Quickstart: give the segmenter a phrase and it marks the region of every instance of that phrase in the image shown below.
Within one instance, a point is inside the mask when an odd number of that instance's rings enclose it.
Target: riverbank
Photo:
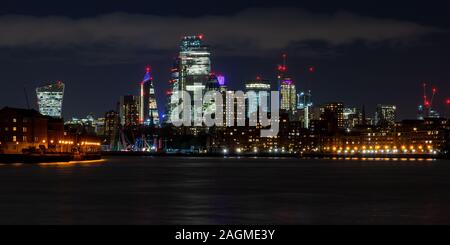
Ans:
[[[102,154],[85,154],[81,155],[69,154],[0,154],[0,163],[4,164],[21,163],[31,164],[46,163],[62,162],[79,161],[85,161],[98,160],[102,159]]]
[[[405,159],[403,158],[412,159],[449,159],[448,156],[443,155],[427,154],[372,154],[368,155],[358,154],[347,155],[331,154],[313,153],[301,154],[279,153],[240,153],[242,154],[232,153],[223,154],[217,153],[175,153],[153,152],[102,152],[102,156],[127,156],[131,157],[136,156],[164,157],[222,157],[257,157],[268,158],[279,157],[288,158],[311,159],[330,159],[335,158],[344,159],[348,158],[361,159]]]

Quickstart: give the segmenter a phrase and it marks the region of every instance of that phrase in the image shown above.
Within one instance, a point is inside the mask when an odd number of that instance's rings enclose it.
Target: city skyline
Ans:
[[[408,3],[414,7],[420,6],[425,19],[398,3],[390,4],[388,9],[373,5],[371,11],[361,4],[343,4],[295,3],[291,1],[269,1],[262,6],[253,2],[238,4],[227,3],[222,6],[205,9],[204,2],[195,3],[182,11],[176,11],[164,5],[150,7],[150,3],[124,5],[116,2],[96,12],[79,5],[73,9],[64,7],[51,1],[44,1],[38,9],[33,2],[18,11],[14,3],[7,3],[0,18],[0,29],[9,35],[0,42],[0,50],[4,51],[1,60],[1,85],[9,92],[1,95],[0,104],[17,107],[27,107],[23,89],[31,91],[43,81],[63,80],[67,87],[64,104],[63,116],[67,119],[92,113],[100,117],[107,111],[115,108],[115,104],[120,96],[140,93],[137,85],[142,78],[142,68],[148,65],[152,66],[158,104],[163,106],[167,101],[166,94],[170,72],[180,37],[189,34],[204,34],[211,48],[213,64],[212,71],[219,71],[225,75],[230,89],[244,90],[245,82],[260,75],[275,85],[277,72],[275,66],[280,63],[280,54],[288,53],[290,72],[299,90],[311,87],[316,105],[340,100],[351,106],[359,108],[365,105],[368,114],[374,114],[378,104],[397,105],[399,118],[415,118],[422,96],[421,86],[424,82],[439,88],[435,103],[443,116],[448,116],[448,107],[443,106],[450,93],[448,66],[450,55],[450,50],[445,44],[449,40],[447,15],[437,6],[423,6],[418,2]],[[253,31],[247,34],[240,28],[235,28],[235,38],[229,33],[233,28],[221,29],[226,22],[232,27],[248,22]],[[129,26],[117,25],[112,33],[98,23],[101,18],[106,24],[120,22],[124,18],[128,19]],[[276,34],[272,25],[266,25],[262,16],[287,30],[296,30],[291,34]],[[184,20],[188,16],[192,21],[186,21],[185,29],[168,27],[173,19],[180,18]],[[24,40],[20,33],[30,33],[36,23],[42,31]],[[85,28],[94,42],[77,32],[76,28]],[[117,43],[105,45],[104,37],[116,36]],[[155,26],[163,27],[153,41],[149,36],[153,34]],[[70,39],[56,35],[62,27]],[[313,78],[309,77],[308,70],[312,65],[316,70]],[[15,21],[14,32],[5,24]],[[123,39],[130,40],[130,45],[124,47]],[[209,22],[214,28],[203,26],[203,22]],[[137,31],[127,32],[123,29],[132,29]],[[55,20],[62,20],[54,27]],[[210,20],[209,15],[217,17]],[[22,72],[25,66],[28,72]]]
[[[0,10],[0,178],[5,183],[0,190],[0,225],[154,225],[146,235],[152,242],[161,240],[198,243],[264,241],[279,243],[304,240],[296,225],[450,225],[450,28],[449,1],[390,0],[364,1],[235,0],[157,1],[148,0],[70,1],[50,0],[28,1],[4,0]]]
[[[193,92],[198,87],[203,93],[208,90],[208,83],[216,83],[217,87],[212,90],[220,90],[219,86],[230,91],[238,91],[240,89],[229,88],[226,76],[211,69],[213,62],[210,57],[211,53],[210,47],[205,40],[205,34],[199,34],[184,37],[180,39],[180,56],[174,59],[174,63],[171,73],[171,78],[168,82],[169,86],[164,93],[155,89],[153,78],[153,72],[151,66],[145,66],[145,75],[143,80],[138,84],[134,84],[138,92],[121,95],[116,101],[116,109],[121,113],[124,98],[130,97],[135,97],[136,102],[136,125],[140,124],[157,125],[161,123],[168,123],[160,119],[170,114],[171,107],[175,106],[172,92],[176,90]],[[325,106],[333,101],[329,100],[327,102],[314,104],[311,98],[310,84],[317,70],[316,66],[310,66],[306,68],[306,72],[310,77],[311,81],[306,81],[301,89],[296,87],[296,79],[290,76],[290,71],[287,64],[288,53],[281,54],[282,61],[282,65],[273,66],[277,73],[276,78],[272,79],[258,75],[254,78],[244,82],[239,88],[248,91],[248,81],[264,81],[268,85],[267,91],[280,91],[280,110],[291,113],[299,112],[305,109],[299,100],[305,93],[309,94],[308,108]],[[423,107],[432,110],[432,113],[436,113],[436,117],[446,116],[448,112],[444,109],[441,116],[438,111],[434,111],[435,108],[441,108],[440,105],[431,105],[436,96],[437,92],[436,86],[432,86],[432,96],[427,97],[429,92],[426,89],[427,83],[424,83],[423,103],[419,103],[415,116],[410,118],[404,118],[398,117],[398,110],[396,105],[387,105],[382,103],[378,103],[373,106],[373,113],[366,115],[368,119],[374,119],[373,124],[378,126],[379,122],[380,106],[393,107],[395,116],[392,116],[392,123],[399,119],[410,119],[423,118]],[[342,100],[345,109],[359,109],[366,108],[366,104],[362,104],[359,108]],[[80,116],[94,116],[101,118],[106,114],[90,112]],[[154,95],[163,93],[166,97],[157,102]],[[33,108],[33,104],[29,104],[30,99],[24,87],[27,106]],[[37,96],[36,105],[41,113],[45,115],[39,105],[39,96]],[[58,108],[59,114],[55,117],[61,117],[62,105],[62,101]],[[80,115],[73,115],[64,119],[68,121],[72,118],[79,118]],[[153,119],[144,119],[146,111]],[[207,60],[203,61],[201,56],[206,54]],[[443,104],[448,105],[448,99],[444,99]],[[121,119],[123,125],[130,124],[124,122],[125,119]],[[63,82],[57,81],[55,86]],[[39,87],[35,89],[40,89],[45,87]],[[108,112],[109,108],[104,110]],[[158,112],[156,115],[154,111]]]

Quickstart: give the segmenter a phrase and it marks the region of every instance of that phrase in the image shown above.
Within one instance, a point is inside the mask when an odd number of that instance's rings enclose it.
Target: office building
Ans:
[[[139,112],[139,120],[140,124],[151,126],[159,126],[160,122],[158,109],[156,97],[155,88],[153,81],[153,77],[151,75],[151,68],[147,66],[145,75],[140,85],[141,89],[140,95]]]
[[[253,114],[256,114],[256,118],[258,118],[258,113],[262,107],[263,112],[270,112],[271,103],[270,99],[271,91],[271,86],[269,81],[263,80],[259,77],[255,80],[249,81],[245,83],[246,92],[247,96],[247,118],[251,118]],[[265,104],[263,107],[263,100]]]
[[[193,106],[196,102],[193,98],[202,99],[208,82],[210,78],[211,70],[211,64],[209,47],[204,42],[204,35],[199,35],[197,36],[186,36],[181,41],[179,54],[174,64],[172,71],[172,76],[170,82],[170,88],[167,94],[169,97],[169,103],[166,117],[166,121],[170,123],[170,116],[172,112],[184,98],[177,96],[179,91],[185,91],[189,93],[191,97],[191,105]],[[198,115],[201,115],[200,111],[194,112],[194,110],[192,120],[195,121],[199,120]]]
[[[63,100],[64,94],[65,84],[59,81],[58,82],[49,84],[36,89],[37,99],[39,111],[42,115],[50,116],[56,118],[62,118],[62,110]]]
[[[140,97],[138,96],[129,95],[125,96],[120,97],[120,122],[122,126],[129,127],[140,125],[140,119],[139,121],[140,112],[139,114],[140,102]]]
[[[395,105],[384,105],[378,104],[377,107],[375,116],[376,124],[379,126],[392,126],[395,124],[396,118],[396,111],[397,109]]]

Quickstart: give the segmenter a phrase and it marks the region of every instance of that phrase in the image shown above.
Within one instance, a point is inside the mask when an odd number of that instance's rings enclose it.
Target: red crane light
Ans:
[[[446,102],[447,105],[450,105],[450,99],[447,99]]]
[[[279,65],[278,67],[278,71],[281,72],[286,72],[287,71],[287,67],[283,65]]]

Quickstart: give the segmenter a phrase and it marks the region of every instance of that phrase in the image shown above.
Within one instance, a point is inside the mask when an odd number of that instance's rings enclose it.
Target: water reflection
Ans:
[[[450,204],[450,163],[441,160],[419,159],[412,161],[408,159],[360,158],[319,160],[250,158],[200,158],[114,157],[101,161],[12,166],[2,166],[0,172],[0,224],[7,224],[411,224],[432,223],[441,224],[450,223],[448,208]]]

